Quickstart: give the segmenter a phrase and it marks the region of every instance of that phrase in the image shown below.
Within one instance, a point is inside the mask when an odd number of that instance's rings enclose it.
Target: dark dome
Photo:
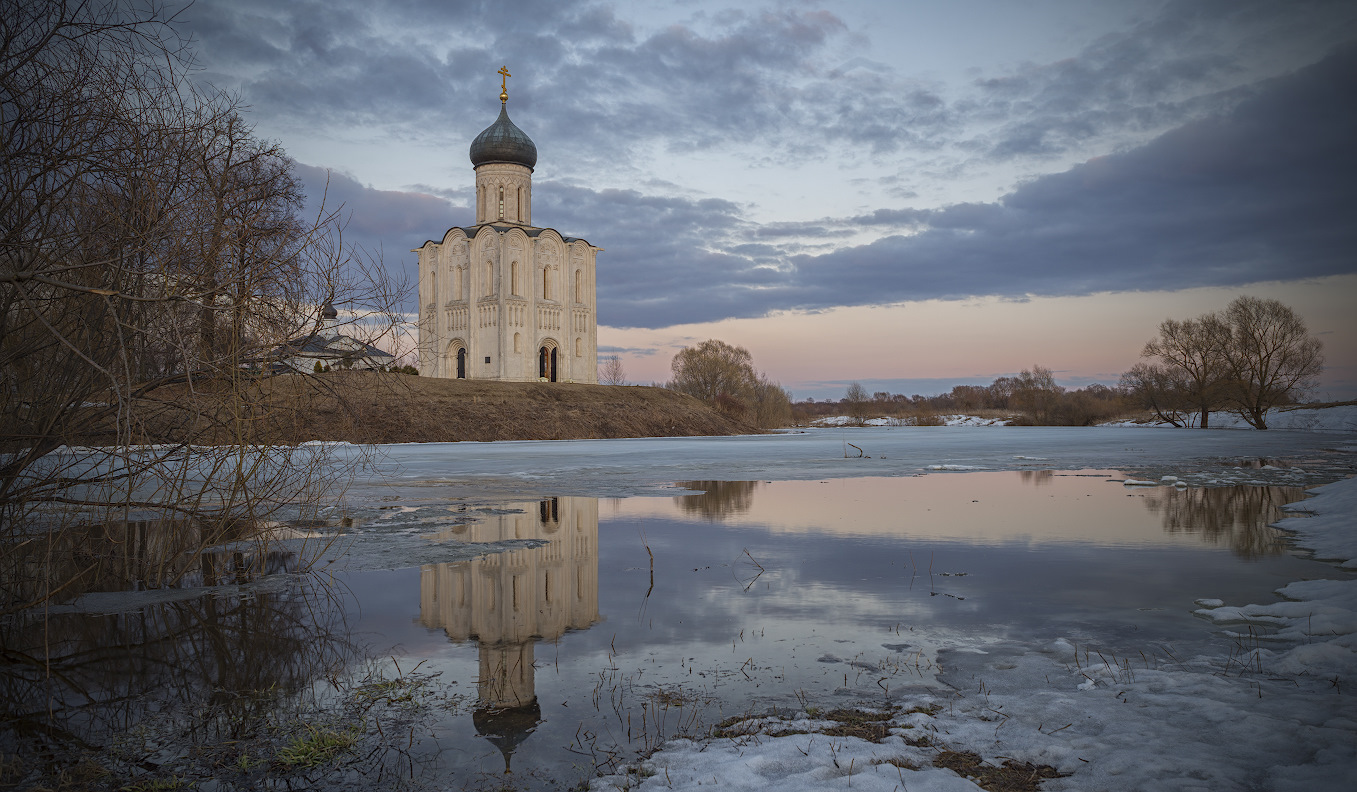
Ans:
[[[508,118],[507,105],[502,103],[501,112],[497,120],[473,139],[470,149],[470,158],[474,167],[493,162],[504,162],[522,165],[534,169],[537,159],[537,150],[531,139]]]

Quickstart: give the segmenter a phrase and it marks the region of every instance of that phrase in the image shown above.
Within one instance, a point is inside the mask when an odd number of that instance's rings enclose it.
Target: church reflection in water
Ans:
[[[479,653],[478,703],[472,717],[477,732],[502,751],[508,773],[513,752],[542,721],[535,691],[534,650],[537,641],[553,641],[569,630],[585,630],[598,621],[598,507],[596,497],[558,497],[537,502],[507,504],[477,521],[448,529],[441,538],[467,542],[494,542],[513,539],[546,539],[545,545],[508,551],[468,561],[426,565],[421,570],[420,622],[426,627],[443,629],[452,641],[476,641]]]

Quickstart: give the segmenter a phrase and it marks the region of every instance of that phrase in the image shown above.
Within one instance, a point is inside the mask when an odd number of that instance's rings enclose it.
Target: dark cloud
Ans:
[[[934,210],[881,210],[843,224],[908,226],[917,230],[820,255],[789,255],[783,268],[760,268],[740,238],[750,236],[730,206],[658,240],[658,256],[651,257],[645,232],[629,236],[600,277],[601,297],[611,308],[603,319],[613,325],[656,327],[676,323],[758,316],[780,309],[810,309],[924,299],[997,295],[1007,297],[1078,295],[1105,292],[1237,285],[1357,272],[1357,225],[1350,219],[1357,192],[1357,102],[1357,47],[1347,47],[1318,64],[1260,87],[1256,96],[1227,113],[1189,123],[1131,151],[1098,158],[1064,172],[1030,180],[996,203],[965,203]],[[766,259],[766,245],[752,252]],[[613,287],[618,270],[628,275]],[[618,226],[599,231],[602,239]]]
[[[1349,47],[1315,66],[1270,83],[1230,113],[1189,123],[1135,150],[1092,160],[1068,171],[1031,180],[995,204],[967,204],[900,216],[925,225],[917,235],[891,237],[822,256],[795,258],[796,272],[777,307],[864,302],[852,294],[870,291],[881,301],[991,294],[1007,296],[1085,294],[1098,291],[1152,290],[1315,277],[1355,271],[1357,224],[1350,222],[1357,174],[1357,105],[1345,99],[1357,92],[1357,48]]]
[[[355,135],[348,130],[379,129],[383,140],[421,143],[470,140],[494,115],[495,69],[509,63],[516,75],[509,89],[519,118],[532,118],[532,135],[554,153],[551,162],[575,173],[580,163],[622,165],[644,173],[649,152],[717,149],[785,165],[817,159],[862,162],[904,151],[943,167],[957,156],[992,161],[1040,161],[1072,152],[1085,156],[1231,107],[1246,97],[1256,64],[1275,59],[1309,63],[1321,49],[1357,35],[1357,5],[1331,0],[1179,0],[1130,31],[1102,37],[1070,59],[1017,66],[1008,73],[982,77],[956,95],[860,57],[862,40],[884,32],[850,30],[835,14],[797,4],[768,11],[728,11],[642,36],[614,14],[610,3],[585,0],[532,0],[506,5],[487,1],[401,0],[372,4],[366,0],[199,0],[184,15],[187,30],[195,35],[206,80],[237,86],[255,114],[281,129]]]
[[[976,81],[977,95],[959,104],[958,111],[973,119],[993,118],[999,123],[977,136],[974,143],[992,159],[1046,158],[1139,133],[1157,133],[1190,120],[1226,110],[1251,95],[1250,87],[1275,62],[1309,63],[1326,50],[1357,35],[1357,13],[1351,3],[1328,0],[1302,0],[1286,4],[1242,0],[1179,0],[1166,5],[1161,12],[1124,34],[1103,36],[1074,57],[1050,63],[1024,65],[1005,75],[984,77]]]
[[[457,205],[445,198],[420,192],[378,190],[361,184],[350,175],[299,163],[294,168],[305,187],[308,197],[306,210],[312,218],[322,211],[336,213],[343,226],[343,242],[346,247],[356,245],[371,255],[380,255],[387,267],[413,280],[417,273],[416,259],[408,251],[419,246],[429,235],[440,234],[450,226],[470,223],[474,218],[474,209]]]

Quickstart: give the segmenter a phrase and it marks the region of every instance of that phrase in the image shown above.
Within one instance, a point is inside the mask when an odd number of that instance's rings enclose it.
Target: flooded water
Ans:
[[[1300,487],[1135,487],[1114,471],[1007,471],[818,481],[677,482],[671,497],[600,498],[564,496],[486,504],[420,492],[354,507],[375,514],[357,529],[439,546],[515,540],[515,549],[466,561],[280,576],[277,586],[173,601],[112,615],[68,613],[6,625],[3,685],[11,729],[34,724],[46,713],[70,735],[117,736],[118,750],[156,768],[211,773],[218,788],[411,784],[440,788],[500,788],[510,767],[513,788],[565,788],[677,735],[701,735],[725,716],[813,704],[881,702],[924,688],[945,690],[948,652],[980,652],[996,640],[1036,646],[1060,638],[1120,654],[1192,655],[1226,641],[1190,612],[1199,597],[1264,604],[1286,582],[1342,573],[1294,553],[1275,523],[1281,504],[1302,498]],[[250,763],[302,722],[354,727],[384,746],[282,782]],[[31,661],[50,646],[54,676]]]

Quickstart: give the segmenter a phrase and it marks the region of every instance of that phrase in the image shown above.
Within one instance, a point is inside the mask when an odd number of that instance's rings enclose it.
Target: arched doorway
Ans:
[[[466,378],[467,360],[467,351],[465,347],[459,347],[456,354],[456,378]]]
[[[557,382],[557,350],[555,346],[542,346],[539,352],[539,378],[552,382]]]

